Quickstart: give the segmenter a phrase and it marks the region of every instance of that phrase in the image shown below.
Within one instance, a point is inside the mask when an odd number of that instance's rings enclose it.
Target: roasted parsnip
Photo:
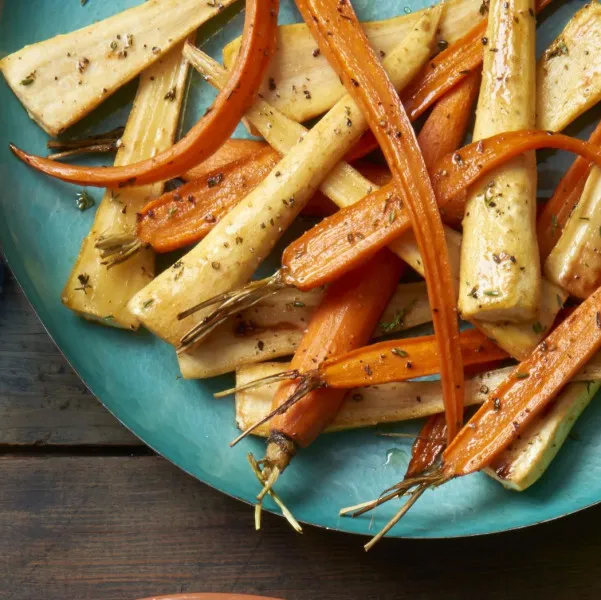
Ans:
[[[484,177],[469,191],[464,218],[458,307],[464,318],[493,322],[522,322],[534,320],[538,312],[541,290],[540,264],[535,226],[536,212],[536,160],[533,152],[516,158]],[[487,138],[501,132],[532,128],[535,121],[535,36],[534,0],[491,0],[487,32],[488,43],[484,47],[483,74],[473,139]]]
[[[601,5],[597,2],[590,2],[575,14],[558,37],[543,54],[537,66],[537,127],[544,130],[560,131],[591,107],[598,103],[601,98],[601,74],[597,66],[601,57],[601,38],[598,33],[601,26]]]
[[[325,58],[319,51],[312,35],[304,23],[279,27],[278,51],[271,64],[268,77],[261,92],[266,101],[294,120],[301,122],[319,115],[330,109],[346,93],[343,86]],[[450,0],[447,4],[439,26],[437,38],[441,42],[452,43],[462,36],[482,18],[481,4],[472,0]],[[364,28],[374,48],[384,56],[393,50],[418,22],[426,11],[422,10],[383,21],[365,23]],[[225,47],[223,52],[224,64],[230,69],[240,48],[240,37]]]
[[[154,277],[154,254],[151,250],[143,249],[124,262],[108,268],[96,246],[101,241],[134,236],[136,227],[136,213],[151,199],[160,195],[163,188],[162,182],[148,186],[118,190],[108,190],[98,208],[92,230],[83,242],[76,262],[62,294],[62,301],[69,308],[84,317],[111,326],[137,330],[140,321],[127,309],[127,302]],[[116,165],[129,164],[152,156],[173,144],[177,131],[181,106],[183,101],[188,70],[187,62],[182,58],[180,44],[142,74],[136,98],[115,161]],[[122,251],[127,254],[127,247]]]
[[[545,273],[550,279],[572,295],[582,299],[586,298],[598,288],[601,282],[601,169],[594,167],[590,173],[579,201],[569,218],[559,240],[549,255],[544,266]]]
[[[190,379],[211,377],[234,371],[240,366],[291,355],[295,352],[314,310],[323,296],[323,290],[319,288],[307,293],[292,289],[284,289],[241,313],[220,326],[196,349],[188,353],[182,353],[179,357],[179,364],[183,377]],[[431,321],[431,314],[424,282],[400,284],[384,313],[375,333],[376,337],[410,329]]]
[[[367,127],[367,122],[354,102],[349,98],[343,98],[282,160],[264,181],[243,201],[237,206],[190,252],[179,261],[181,268],[164,272],[131,300],[130,308],[146,327],[170,343],[177,344],[190,328],[204,319],[206,312],[200,311],[185,319],[178,319],[178,315],[197,303],[237,287],[246,282],[269,253],[283,232],[290,224],[330,171],[340,160]],[[420,23],[396,49],[385,58],[386,62],[398,68],[398,86],[404,86],[427,59],[432,47],[440,12],[432,9],[421,19]]]
[[[220,12],[222,7],[232,4],[234,0],[223,0],[219,3],[190,0],[151,0],[133,8],[74,32],[28,46],[0,60],[0,69],[12,89],[32,118],[51,135],[57,135],[89,113],[111,94],[160,58],[202,24]]]
[[[532,485],[542,476],[561,448],[577,419],[585,409],[601,387],[599,380],[576,383],[570,383],[558,397],[548,412],[538,419],[523,431],[519,437],[484,471],[501,482],[505,487],[517,491],[523,491]]]

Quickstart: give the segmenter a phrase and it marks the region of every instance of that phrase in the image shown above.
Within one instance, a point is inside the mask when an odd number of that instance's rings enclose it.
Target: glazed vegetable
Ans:
[[[222,397],[276,381],[299,380],[295,392],[267,416],[265,421],[284,414],[313,391],[322,388],[338,390],[347,390],[359,387],[404,381],[439,373],[442,365],[434,335],[422,337],[385,341],[355,350],[325,361],[312,371],[303,374],[296,369],[280,373],[270,378],[252,382],[245,388],[236,388],[215,394],[216,397]],[[465,366],[481,365],[507,358],[507,354],[477,330],[468,330],[461,333],[459,337],[462,361]],[[235,444],[263,423],[257,422],[236,439]]]
[[[230,319],[217,328],[199,347],[188,353],[183,353],[178,357],[180,369],[184,378],[207,378],[234,371],[241,366],[294,354],[314,311],[323,297],[323,288],[318,288],[309,292],[302,292],[292,289],[284,289]],[[400,284],[387,307],[375,332],[376,337],[407,330],[431,321],[431,314],[424,282]]]
[[[453,478],[464,476],[483,469],[493,463],[529,425],[533,423],[560,391],[601,348],[601,288],[586,300],[547,337],[530,357],[517,366],[507,378],[498,386],[479,410],[462,429],[443,454],[441,467],[425,475],[410,479],[393,487],[390,492],[354,514],[360,514],[391,499],[412,491],[413,495],[409,501],[372,541],[366,545],[366,549],[370,548],[393,527],[428,488],[441,485]]]
[[[595,166],[590,172],[580,199],[569,216],[559,240],[550,253],[544,265],[545,272],[549,279],[564,288],[569,294],[578,298],[585,299],[597,289],[601,283],[601,229],[601,170]]]
[[[325,431],[330,432],[369,427],[381,424],[399,422],[441,414],[444,409],[439,381],[409,381],[358,388],[349,392],[341,410],[334,421]],[[258,387],[248,387],[252,382],[273,377],[289,368],[289,363],[270,362],[241,367],[236,373],[236,384],[240,390],[236,394],[236,424],[242,432],[268,416],[278,383],[274,382]],[[601,380],[601,357],[597,354],[586,366],[573,377],[572,381],[549,412],[540,417],[520,434],[521,439],[535,440],[536,432],[540,432],[542,453],[536,452],[528,458],[524,457],[514,463],[518,453],[508,449],[508,456],[511,465],[516,464],[515,472],[517,477],[519,461],[520,481],[525,474],[529,479],[534,472],[541,474],[541,461],[553,444],[546,432],[566,427],[559,420],[568,414],[565,403],[562,409],[557,406],[573,385],[580,385]],[[466,380],[465,406],[482,404],[513,371],[513,366],[482,373]],[[268,421],[252,430],[254,436],[267,437],[271,428]],[[523,448],[521,440],[512,442],[512,448]],[[507,473],[507,482],[516,482],[511,473]]]
[[[220,12],[222,7],[232,4],[234,0],[224,0],[219,4],[194,0],[152,0],[74,32],[28,46],[0,61],[0,68],[7,82],[33,119],[51,135],[56,136],[88,114],[111,94],[159,59],[202,24]]]
[[[587,381],[585,382],[568,384],[548,410],[520,433],[519,437],[510,444],[486,469],[486,473],[492,476],[508,488],[517,491],[522,491],[533,485],[544,473],[561,448],[576,421],[601,387],[601,383],[597,381]]]
[[[270,104],[295,121],[302,122],[326,112],[345,94],[344,87],[320,50],[305,23],[291,25],[286,25],[278,27],[278,49],[269,68],[268,75],[261,89],[261,95]],[[398,45],[398,41],[408,35],[426,11],[422,10],[382,21],[361,23],[374,49],[383,56],[387,55]],[[446,3],[437,34],[437,40],[441,46],[453,43],[477,22],[483,18],[479,3],[471,0],[451,0]],[[223,49],[224,63],[228,69],[232,67],[240,47],[241,38],[237,38]]]
[[[519,322],[532,321],[538,313],[541,290],[541,276],[536,231],[537,166],[534,152],[515,158],[481,179],[469,190],[464,219],[458,307],[463,318],[495,322]],[[535,33],[534,0],[491,0],[486,35],[488,42],[484,49],[483,73],[473,138],[479,140],[504,132],[533,128],[535,121]]]
[[[253,190],[273,169],[279,161],[279,155],[268,147],[247,158],[241,159],[212,171],[198,179],[174,190],[149,203],[138,214],[137,237],[142,244],[149,244],[156,252],[167,252],[190,245],[202,239],[225,214]]]
[[[537,68],[537,127],[544,130],[559,131],[601,100],[601,75],[596,67],[601,57],[601,41],[598,34],[601,23],[601,7],[598,2],[590,2],[575,14],[558,37],[542,55]]]
[[[330,286],[312,318],[291,363],[291,368],[301,374],[311,370],[328,358],[343,354],[360,347],[368,342],[389,299],[393,294],[403,270],[401,261],[385,249],[360,269],[351,272]],[[323,388],[312,390],[282,414],[278,414],[278,410],[287,404],[303,385],[302,379],[297,386],[295,381],[282,382],[274,396],[272,406],[277,415],[271,422],[271,428],[264,459],[260,461],[263,490],[257,498],[260,504],[266,489],[273,487],[279,476],[287,467],[298,449],[310,445],[335,418],[342,406],[347,391]]]
[[[578,203],[592,167],[591,162],[582,157],[577,157],[558,185],[551,199],[546,203],[537,220],[537,231],[540,254],[543,263],[553,248],[559,240],[570,215]],[[601,145],[601,122],[595,129],[589,138],[588,142],[597,146]]]
[[[243,48],[227,86],[217,98],[211,108],[186,136],[170,148],[153,157],[132,165],[110,168],[70,166],[28,154],[11,145],[11,149],[16,156],[34,168],[51,176],[73,183],[103,187],[121,187],[135,185],[143,185],[179,176],[216,151],[230,136],[246,111],[251,105],[268,66],[270,57],[275,47],[279,0],[247,0]]]
[[[405,475],[405,479],[415,477],[423,474],[436,463],[446,446],[447,438],[446,423],[443,415],[437,414],[428,418],[422,427],[412,447],[411,459]],[[481,390],[479,394],[484,394]]]
[[[162,274],[133,299],[130,308],[148,328],[172,344],[177,344],[191,327],[203,320],[204,314],[196,312],[193,317],[179,320],[178,315],[193,305],[221,292],[226,292],[246,282],[321,183],[368,126],[359,109],[350,98],[344,98],[281,160],[270,174],[246,199],[231,210],[193,250],[181,259],[183,273],[175,280],[178,271],[170,270]],[[434,38],[439,12],[429,11],[419,27],[390,54],[385,59],[397,66],[398,85],[403,85],[412,77],[427,58]],[[193,343],[186,345],[187,349],[194,347]]]
[[[62,302],[69,308],[85,318],[94,320],[106,325],[137,330],[140,321],[127,309],[127,302],[154,277],[154,252],[144,249],[126,262],[108,269],[95,246],[101,239],[127,237],[132,238],[136,225],[136,211],[162,192],[163,184],[157,183],[148,186],[116,190],[107,190],[97,210],[91,231],[83,241],[79,254],[62,294]],[[188,72],[187,63],[181,58],[181,44],[159,60],[141,75],[139,87],[115,161],[115,165],[123,165],[145,159],[169,147],[175,140]],[[174,91],[174,100],[166,100],[165,96]],[[123,247],[123,252],[127,253],[130,249]]]

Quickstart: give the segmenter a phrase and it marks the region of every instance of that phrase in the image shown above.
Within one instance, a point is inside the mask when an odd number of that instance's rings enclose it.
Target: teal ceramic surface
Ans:
[[[91,390],[116,417],[159,453],[200,480],[238,498],[252,502],[258,487],[246,461],[247,452],[262,453],[263,441],[248,440],[231,450],[227,443],[237,435],[232,400],[215,401],[210,394],[232,383],[231,377],[196,383],[180,379],[173,349],[145,332],[135,335],[87,323],[72,314],[60,304],[60,294],[81,243],[93,220],[93,209],[81,214],[75,207],[76,188],[38,175],[15,160],[7,150],[9,140],[34,153],[44,154],[47,135],[32,122],[0,76],[0,240],[5,257],[48,331]],[[601,500],[601,479],[595,476],[601,465],[601,408],[594,403],[577,424],[578,439],[570,439],[541,482],[524,494],[511,493],[483,475],[468,476],[427,494],[391,534],[409,537],[443,537],[490,533],[528,525],[576,511]],[[373,429],[324,436],[309,449],[300,453],[277,488],[300,521],[344,531],[367,534],[376,532],[400,505],[393,503],[366,517],[353,520],[338,517],[338,508],[373,498],[400,478],[409,459],[410,441],[379,437]],[[25,45],[73,30],[136,4],[141,0],[90,0],[83,8],[78,0],[0,0],[0,57]],[[125,123],[135,86],[129,85],[73,130],[84,135]],[[200,34],[203,48],[219,59],[223,45],[241,32],[243,18],[229,10],[218,27],[213,23]],[[423,0],[354,0],[362,19],[384,18],[424,7]],[[554,38],[581,2],[556,0],[558,7],[542,16],[539,31],[539,52]],[[214,93],[194,74],[184,126],[188,127],[208,106]],[[547,195],[572,158],[566,155],[545,154],[541,170],[541,195]],[[300,19],[290,0],[282,0],[282,22],[296,22]],[[584,137],[590,131],[595,115],[588,115],[569,131]],[[418,423],[395,427],[395,431],[416,431]],[[97,200],[102,196],[99,190],[90,190]]]

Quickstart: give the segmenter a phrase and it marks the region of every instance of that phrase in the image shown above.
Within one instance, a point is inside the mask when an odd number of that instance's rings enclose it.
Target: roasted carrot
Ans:
[[[218,393],[217,398],[277,381],[299,380],[294,393],[290,396],[265,418],[248,429],[234,441],[235,444],[255,429],[275,416],[284,414],[313,391],[325,388],[332,390],[346,390],[362,387],[402,381],[441,373],[442,365],[435,336],[421,337],[387,341],[356,349],[324,361],[314,370],[302,373],[296,368],[245,385],[237,388]],[[465,367],[487,364],[508,358],[508,354],[476,329],[464,331],[459,335],[460,351]]]
[[[230,138],[215,153],[206,159],[199,162],[199,164],[180,176],[185,181],[193,181],[199,179],[213,171],[222,168],[228,168],[230,164],[243,159],[258,155],[263,150],[270,147],[267,143],[254,140]]]
[[[442,204],[461,197],[462,193],[477,180],[507,161],[528,151],[549,148],[566,150],[579,155],[601,167],[601,148],[593,144],[566,135],[538,130],[522,130],[513,132],[502,133],[481,141],[472,143],[442,158],[431,172],[432,183],[438,202]]]
[[[311,320],[291,363],[291,368],[301,374],[311,370],[330,357],[346,353],[367,343],[377,325],[381,315],[397,285],[403,269],[403,263],[388,251],[384,250],[361,268],[351,272],[336,282],[329,288]],[[312,390],[299,402],[272,420],[263,473],[264,481],[270,480],[272,486],[275,479],[287,466],[298,447],[307,447],[333,421],[343,403],[347,390],[322,389]],[[277,390],[271,407],[275,411],[285,404],[297,390],[298,381],[285,381]],[[274,469],[278,473],[273,476]]]
[[[297,0],[297,5],[319,46],[343,81],[348,92],[362,110],[385,156],[396,187],[404,192],[408,210],[425,267],[429,298],[433,309],[433,322],[441,357],[441,374],[449,440],[453,438],[462,422],[464,383],[463,367],[459,347],[459,335],[454,287],[442,222],[428,174],[414,131],[399,98],[374,50],[370,45],[349,1],[337,4],[323,0]]]
[[[220,93],[212,107],[187,135],[168,150],[148,160],[127,166],[111,168],[72,166],[29,154],[11,145],[11,149],[16,156],[35,169],[62,180],[83,185],[105,187],[139,186],[176,177],[192,168],[205,158],[209,157],[229,138],[247,110],[252,104],[265,75],[272,54],[276,46],[277,19],[279,10],[279,0],[247,0],[242,47],[226,88]]]
[[[202,239],[226,213],[252,191],[271,171],[280,160],[279,155],[267,146],[255,154],[230,163],[226,168],[220,167],[207,173],[200,178],[162,196],[146,205],[138,217],[137,235],[140,242],[151,245],[157,252],[168,252],[189,245]]]
[[[578,156],[559,183],[552,197],[546,204],[538,216],[537,223],[537,235],[541,260],[544,261],[558,241],[569,217],[580,198],[592,167],[591,161]],[[601,145],[601,123],[599,123],[588,139],[589,143],[599,146]]]
[[[391,499],[413,492],[410,500],[366,547],[370,548],[393,527],[428,488],[441,485],[454,478],[464,476],[481,470],[490,464],[519,436],[521,431],[533,422],[571,379],[601,349],[601,288],[599,288],[541,343],[529,358],[517,365],[510,375],[490,394],[484,404],[461,430],[442,455],[441,467],[398,484],[380,498],[365,505],[353,515],[359,515]]]
[[[436,414],[428,418],[422,427],[412,447],[412,452],[411,459],[406,472],[405,479],[415,477],[424,473],[435,464],[445,449],[447,437],[446,422],[443,414]]]

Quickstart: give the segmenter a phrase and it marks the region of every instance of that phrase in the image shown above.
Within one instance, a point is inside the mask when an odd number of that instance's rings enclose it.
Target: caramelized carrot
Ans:
[[[581,197],[587,179],[592,167],[591,161],[578,156],[559,183],[551,199],[546,203],[537,220],[537,232],[540,255],[542,262],[546,259],[558,241],[570,215]],[[601,123],[599,123],[589,138],[589,143],[599,146],[601,145]]]
[[[528,151],[546,148],[563,149],[579,155],[601,167],[601,148],[588,142],[561,134],[535,130],[522,130],[513,132],[502,133],[487,139],[467,145],[458,151],[442,158],[431,172],[432,184],[439,203],[443,204],[454,198],[459,198],[463,192],[477,180],[509,160]]]
[[[331,285],[312,317],[306,332],[291,362],[291,368],[302,374],[312,370],[326,359],[343,354],[368,343],[386,306],[398,284],[404,264],[389,251],[383,250],[361,268],[351,272]],[[281,436],[301,447],[307,447],[334,419],[342,405],[346,390],[324,389],[313,390],[299,402],[284,413],[275,417],[272,422],[272,434],[268,443],[274,443],[276,448],[268,450],[267,455],[279,454],[280,458],[277,464],[282,471],[291,456],[281,451]],[[290,381],[282,384],[276,392],[272,405],[273,411],[283,405],[296,390],[298,381]]]
[[[424,473],[435,464],[445,449],[447,437],[446,422],[443,414],[436,414],[428,418],[422,427],[412,447],[412,456],[406,472],[405,479],[415,477]]]
[[[258,155],[261,151],[270,147],[267,143],[253,140],[231,138],[224,143],[215,153],[182,175],[181,178],[186,181],[193,181],[201,178],[213,171],[228,168],[231,163],[247,158]],[[276,151],[272,149],[273,155],[277,155]]]
[[[279,154],[267,147],[262,149],[256,154],[238,160],[222,168],[210,171],[198,179],[167,193],[146,205],[139,214],[137,232],[138,238],[142,243],[150,244],[156,252],[168,252],[194,243],[202,239],[225,214],[239,202],[266,177],[280,160]]]
[[[279,0],[247,0],[242,47],[227,85],[219,94],[212,107],[187,135],[171,148],[150,159],[129,166],[105,168],[66,165],[47,159],[28,154],[12,145],[11,149],[16,156],[37,170],[62,180],[87,186],[112,187],[134,185],[139,186],[179,176],[213,154],[230,136],[252,103],[265,75],[271,57],[276,46],[277,19],[279,10]]]
[[[441,219],[426,167],[410,121],[378,57],[368,41],[350,2],[335,3],[324,0],[297,0],[297,5],[319,46],[342,79],[348,92],[362,110],[380,145],[392,174],[395,186],[404,191],[405,199],[424,264],[429,296],[433,311],[434,328],[441,355],[441,375],[449,439],[453,438],[462,422],[464,383],[463,369],[459,347],[459,335],[454,288],[449,262],[448,252]]]

